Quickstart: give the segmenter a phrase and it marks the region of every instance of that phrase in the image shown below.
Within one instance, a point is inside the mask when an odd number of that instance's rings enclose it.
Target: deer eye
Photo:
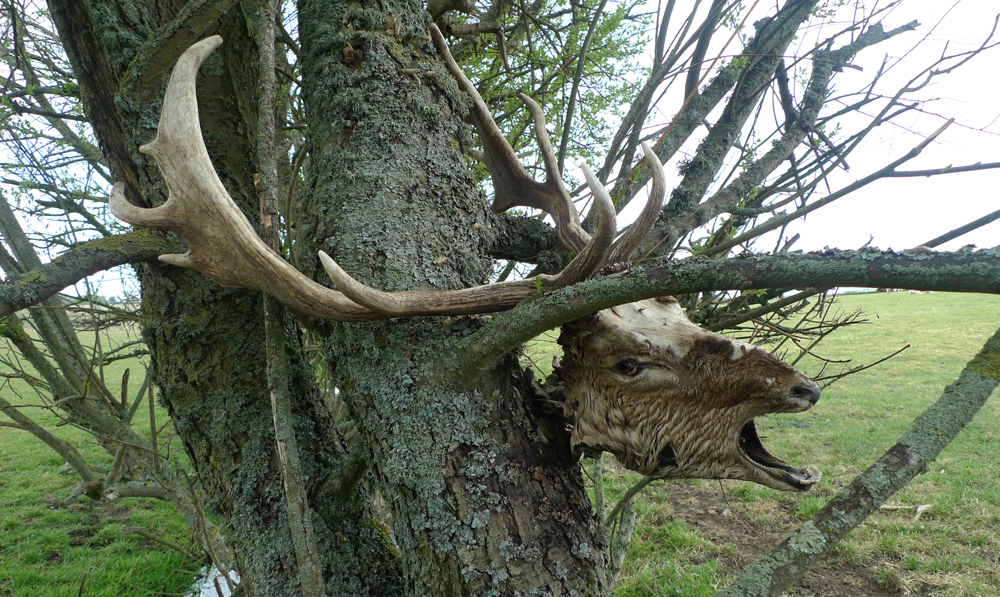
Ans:
[[[617,362],[613,367],[614,371],[622,375],[629,376],[633,376],[639,373],[642,369],[642,365],[634,358],[626,358]]]

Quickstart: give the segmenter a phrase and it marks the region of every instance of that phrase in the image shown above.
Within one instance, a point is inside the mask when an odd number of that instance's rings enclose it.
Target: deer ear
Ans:
[[[660,452],[657,457],[657,466],[653,476],[662,476],[666,474],[670,471],[678,468],[679,464],[676,458],[675,452],[671,446],[668,443]]]

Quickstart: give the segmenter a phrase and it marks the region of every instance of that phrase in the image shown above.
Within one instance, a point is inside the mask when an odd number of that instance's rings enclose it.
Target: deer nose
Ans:
[[[809,405],[813,405],[819,400],[821,393],[820,387],[812,381],[807,381],[794,385],[791,391],[792,398],[808,401]]]

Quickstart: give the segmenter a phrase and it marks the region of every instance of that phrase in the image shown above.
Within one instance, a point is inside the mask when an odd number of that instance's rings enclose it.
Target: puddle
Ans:
[[[225,579],[225,576],[214,566],[207,566],[202,568],[194,584],[189,591],[185,593],[185,597],[229,597],[231,593]],[[239,580],[238,575],[234,570],[229,573],[235,587]]]

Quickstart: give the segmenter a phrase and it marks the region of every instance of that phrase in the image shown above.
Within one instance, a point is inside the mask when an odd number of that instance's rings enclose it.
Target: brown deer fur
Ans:
[[[690,322],[675,299],[667,297],[618,306],[565,325],[559,340],[565,356],[556,374],[563,384],[567,416],[574,424],[571,441],[573,448],[587,455],[608,450],[628,469],[659,478],[743,479],[786,491],[807,491],[820,477],[819,470],[795,468],[768,453],[761,444],[753,419],[769,413],[806,411],[819,399],[820,389],[804,375],[761,348],[704,330]]]

